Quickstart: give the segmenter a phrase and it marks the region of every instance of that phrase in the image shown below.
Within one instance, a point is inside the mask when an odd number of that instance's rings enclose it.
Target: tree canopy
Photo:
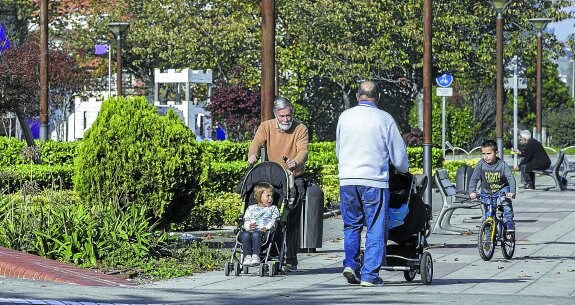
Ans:
[[[366,79],[378,81],[384,89],[385,95],[384,109],[393,114],[404,131],[409,129],[407,115],[421,94],[423,86],[423,6],[420,0],[395,1],[391,0],[372,1],[352,0],[291,0],[276,2],[276,50],[279,73],[279,92],[306,109],[320,109],[324,107],[313,103],[333,103],[335,111],[310,123],[310,130],[330,130],[340,111],[353,105],[353,96],[359,82]],[[123,46],[124,67],[149,84],[153,83],[153,68],[174,68],[213,69],[217,85],[245,84],[251,89],[257,92],[260,78],[261,26],[259,0],[153,0],[147,1],[123,0],[91,1],[85,0],[74,6],[64,0],[52,5],[61,27],[57,28],[68,45],[73,46],[80,58],[88,60],[95,44],[114,40],[107,27],[108,22],[122,21],[129,22],[130,27]],[[495,12],[489,0],[442,0],[433,2],[433,68],[435,72],[450,71],[456,78],[458,87],[465,100],[470,100],[474,96],[485,104],[495,99],[494,92],[487,90],[495,84]],[[546,1],[512,1],[504,13],[504,56],[506,62],[515,55],[531,61],[535,50],[534,33],[527,19],[542,16],[558,21],[572,17],[570,13],[562,9],[572,4],[569,0]],[[554,58],[564,54],[563,45],[552,35],[544,34],[545,57]],[[297,111],[308,116],[304,121],[314,116],[305,111]],[[475,89],[486,94],[473,94]]]

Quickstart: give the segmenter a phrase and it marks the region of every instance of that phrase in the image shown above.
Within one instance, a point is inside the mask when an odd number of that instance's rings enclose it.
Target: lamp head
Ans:
[[[540,33],[544,30],[547,25],[551,20],[552,19],[546,18],[530,18],[529,21],[537,32]]]
[[[498,14],[501,14],[506,8],[513,0],[491,0],[492,5]]]
[[[121,22],[112,22],[114,23],[109,23],[108,26],[115,36],[121,35],[128,29],[129,25],[129,23]]]

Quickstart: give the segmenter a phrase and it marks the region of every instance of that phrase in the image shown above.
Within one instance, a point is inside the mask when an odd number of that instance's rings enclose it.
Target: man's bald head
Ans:
[[[357,99],[360,100],[364,100],[366,99],[376,103],[379,101],[379,97],[380,93],[379,88],[377,84],[371,81],[365,81],[360,84],[357,94]]]

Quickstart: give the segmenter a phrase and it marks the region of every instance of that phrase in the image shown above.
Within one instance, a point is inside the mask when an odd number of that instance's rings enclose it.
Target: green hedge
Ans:
[[[227,140],[225,141],[206,141],[200,142],[200,148],[203,152],[211,155],[214,162],[222,163],[225,162],[242,161],[246,162],[247,158],[247,153],[250,143],[246,142],[232,142]]]
[[[33,165],[19,164],[19,165],[0,167],[0,186],[5,192],[10,193],[19,191],[28,181],[35,181],[40,190],[46,189],[55,190],[70,190],[73,186],[72,179],[74,171],[73,165],[66,164],[54,165],[47,165],[43,164],[37,165]]]
[[[73,165],[73,160],[76,154],[76,149],[80,142],[79,141],[71,142],[58,142],[49,140],[51,141],[36,141],[43,164],[54,165]],[[27,146],[25,141],[22,141],[14,138],[0,137],[0,167],[22,164],[27,164],[30,162],[23,156],[23,152]]]
[[[249,167],[247,161],[235,161],[231,162],[227,162],[223,163],[213,162],[210,164],[210,168],[208,172],[208,178],[202,190],[207,196],[221,192],[233,192],[240,181],[247,172]]]
[[[119,187],[118,175],[122,167],[125,171],[128,163],[133,164],[126,177],[133,179],[150,171],[149,163],[136,153],[135,147],[143,147],[151,144],[140,139],[131,138],[129,142],[120,142],[118,136],[111,133],[108,124],[104,123],[107,132],[100,136],[93,136],[78,142],[50,142],[41,143],[41,148],[48,164],[56,164],[60,162],[65,165],[54,166],[44,165],[26,165],[19,152],[26,146],[23,141],[3,139],[0,143],[5,149],[1,157],[4,162],[17,162],[8,160],[18,160],[19,166],[7,168],[0,172],[0,183],[11,186],[15,191],[32,177],[42,189],[71,189],[74,169],[70,163],[71,158],[80,150],[84,156],[77,159],[81,168],[75,172],[84,176],[82,189],[90,190],[92,183],[104,184],[108,183],[109,187]],[[237,185],[248,170],[246,159],[249,142],[212,141],[203,142],[194,142],[194,147],[185,158],[185,164],[194,164],[195,174],[185,174],[180,170],[169,170],[172,174],[177,173],[181,183],[196,181],[195,202],[198,206],[198,210],[192,212],[192,217],[198,219],[198,213],[207,212],[206,207],[199,209],[213,198],[214,194],[233,193]],[[309,158],[305,168],[320,186],[324,192],[327,205],[337,202],[339,198],[339,183],[337,173],[337,159],[335,153],[335,142],[321,142],[309,144]],[[165,189],[174,189],[174,185],[160,189],[158,184],[155,188],[150,188],[151,184],[130,182],[123,182],[123,193],[133,196],[137,193],[154,193],[155,198],[162,197],[168,199]],[[421,175],[423,164],[423,147],[408,147],[410,172]],[[432,152],[432,169],[444,167],[441,150],[434,148]],[[149,155],[155,157],[159,155],[165,157],[169,155],[164,144],[155,145],[160,149]],[[128,147],[133,148],[121,154],[121,158],[114,164],[110,163],[110,155],[117,154]],[[108,173],[106,179],[91,177],[96,173],[106,173],[113,168],[114,172]],[[118,127],[135,136],[137,131],[124,127]],[[220,222],[211,220],[202,227],[216,225]],[[105,141],[111,141],[115,148],[105,148]],[[458,165],[452,165],[448,170],[454,175]],[[90,166],[96,166],[100,169],[89,169],[86,160],[90,160]],[[158,166],[165,169],[163,160]],[[194,180],[198,175],[201,181]],[[91,143],[84,147],[87,140]],[[101,197],[89,197],[93,200]],[[147,129],[158,129],[153,126]],[[121,124],[120,120],[113,124]],[[139,130],[147,130],[138,126]],[[177,151],[183,151],[181,146]],[[129,197],[132,201],[136,197]]]

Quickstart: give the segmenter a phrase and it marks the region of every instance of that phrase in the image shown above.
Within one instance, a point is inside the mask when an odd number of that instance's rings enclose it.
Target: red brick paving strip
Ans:
[[[135,286],[136,283],[121,278],[87,269],[83,269],[75,266],[44,258],[23,252],[1,247],[0,248],[0,276],[65,283],[87,286]]]

